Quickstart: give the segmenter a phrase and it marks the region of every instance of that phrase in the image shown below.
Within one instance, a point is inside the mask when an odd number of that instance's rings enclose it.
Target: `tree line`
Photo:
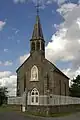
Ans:
[[[7,96],[8,98],[7,94],[8,92],[6,87],[0,87],[0,106],[3,104],[7,104]]]
[[[72,84],[69,89],[70,96],[75,97],[80,97],[80,75],[79,75],[74,79],[72,80]]]

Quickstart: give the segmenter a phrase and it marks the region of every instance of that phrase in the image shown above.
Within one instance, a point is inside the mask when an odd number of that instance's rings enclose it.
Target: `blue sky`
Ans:
[[[27,2],[24,4],[19,3],[15,4],[13,0],[9,0],[5,1],[6,0],[1,0],[0,3],[0,20],[6,22],[6,24],[0,33],[0,42],[1,40],[0,49],[0,55],[1,53],[0,59],[2,62],[9,61],[13,63],[13,65],[11,66],[0,66],[0,70],[7,70],[15,72],[16,68],[18,65],[18,58],[22,55],[28,53],[30,49],[30,45],[29,41],[31,37],[33,28],[35,21],[36,12],[35,5],[31,2]],[[55,24],[60,24],[63,20],[59,13],[56,13],[56,10],[58,6],[57,3],[55,3],[53,4],[47,5],[45,9],[41,9],[40,12],[41,23],[42,25],[44,35],[46,42],[46,44],[50,41],[52,34],[55,33],[56,29],[51,26]],[[4,49],[7,49],[7,51],[4,51]],[[54,12],[51,11],[53,10]]]
[[[75,73],[80,71],[80,66],[79,68],[80,62],[79,63],[80,58],[78,57],[79,47],[80,47],[78,43],[79,42],[79,34],[77,33],[80,33],[79,28],[80,24],[80,13],[78,12],[80,8],[80,4],[79,6],[80,1],[78,0],[40,0],[40,4],[43,6],[40,9],[40,17],[44,36],[46,43],[46,56],[50,61],[54,63],[66,74],[71,77],[75,75]],[[33,29],[33,27],[35,23],[36,11],[35,4],[36,0],[0,0],[0,81],[2,85],[5,77],[6,79],[7,77],[7,83],[10,78],[11,81],[13,76],[13,82],[16,77],[16,70],[20,65],[24,59],[28,56],[30,49],[30,41]],[[73,35],[75,39],[73,43],[72,41],[73,39]],[[75,45],[75,41],[77,41],[76,43]],[[76,49],[76,51],[73,50]],[[76,32],[75,30],[76,27]]]
[[[29,41],[31,37],[34,23],[35,23],[36,10],[34,4],[30,2],[29,3],[27,2],[24,4],[14,4],[13,0],[9,0],[5,1],[6,0],[1,0],[0,3],[0,20],[6,22],[6,24],[3,29],[4,30],[0,31],[0,40],[1,42],[0,47],[0,51],[1,57],[0,55],[0,60],[4,62],[7,61],[12,61],[13,63],[13,65],[9,67],[10,66],[2,66],[1,65],[0,70],[8,70],[15,71],[15,70],[17,66],[18,65],[14,66],[15,65],[17,61],[18,63],[18,58],[25,53],[28,53],[30,48],[29,45],[30,47]],[[60,24],[61,20],[63,20],[61,16],[55,12],[58,5],[55,2],[55,4],[47,6],[44,10],[40,10],[41,24],[42,22],[43,32],[45,37],[46,43],[50,40],[53,33],[54,31],[55,33],[55,28],[51,26],[53,25],[51,24]],[[6,51],[5,53],[4,49],[8,49],[7,53]],[[54,9],[54,13],[52,13],[53,7]],[[47,16],[48,14],[48,18]],[[54,16],[55,14],[55,18]]]

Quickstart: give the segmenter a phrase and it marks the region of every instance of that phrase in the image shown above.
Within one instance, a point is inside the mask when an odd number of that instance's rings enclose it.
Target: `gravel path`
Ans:
[[[80,120],[80,113],[75,113],[75,114],[64,117],[52,118],[47,118],[39,117],[25,116],[19,113],[13,112],[7,112],[3,113],[0,113],[0,120]]]

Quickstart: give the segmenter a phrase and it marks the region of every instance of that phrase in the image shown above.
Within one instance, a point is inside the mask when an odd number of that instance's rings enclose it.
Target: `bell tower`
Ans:
[[[31,54],[35,53],[33,52],[38,52],[45,57],[45,43],[44,39],[41,25],[40,21],[39,12],[39,6],[37,6],[37,12],[36,19],[36,23],[35,23],[33,31],[31,40],[30,41],[31,48],[30,53]]]

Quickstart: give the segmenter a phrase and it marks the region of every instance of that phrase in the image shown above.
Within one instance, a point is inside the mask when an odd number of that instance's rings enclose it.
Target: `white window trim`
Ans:
[[[31,101],[31,105],[39,105],[39,92],[35,87],[31,92],[31,100],[29,101]],[[38,102],[36,102],[36,97],[38,97]],[[32,102],[32,101],[32,96],[34,100],[34,102]],[[35,94],[37,91],[38,94],[37,95]],[[33,91],[34,93],[34,95],[32,95]]]

